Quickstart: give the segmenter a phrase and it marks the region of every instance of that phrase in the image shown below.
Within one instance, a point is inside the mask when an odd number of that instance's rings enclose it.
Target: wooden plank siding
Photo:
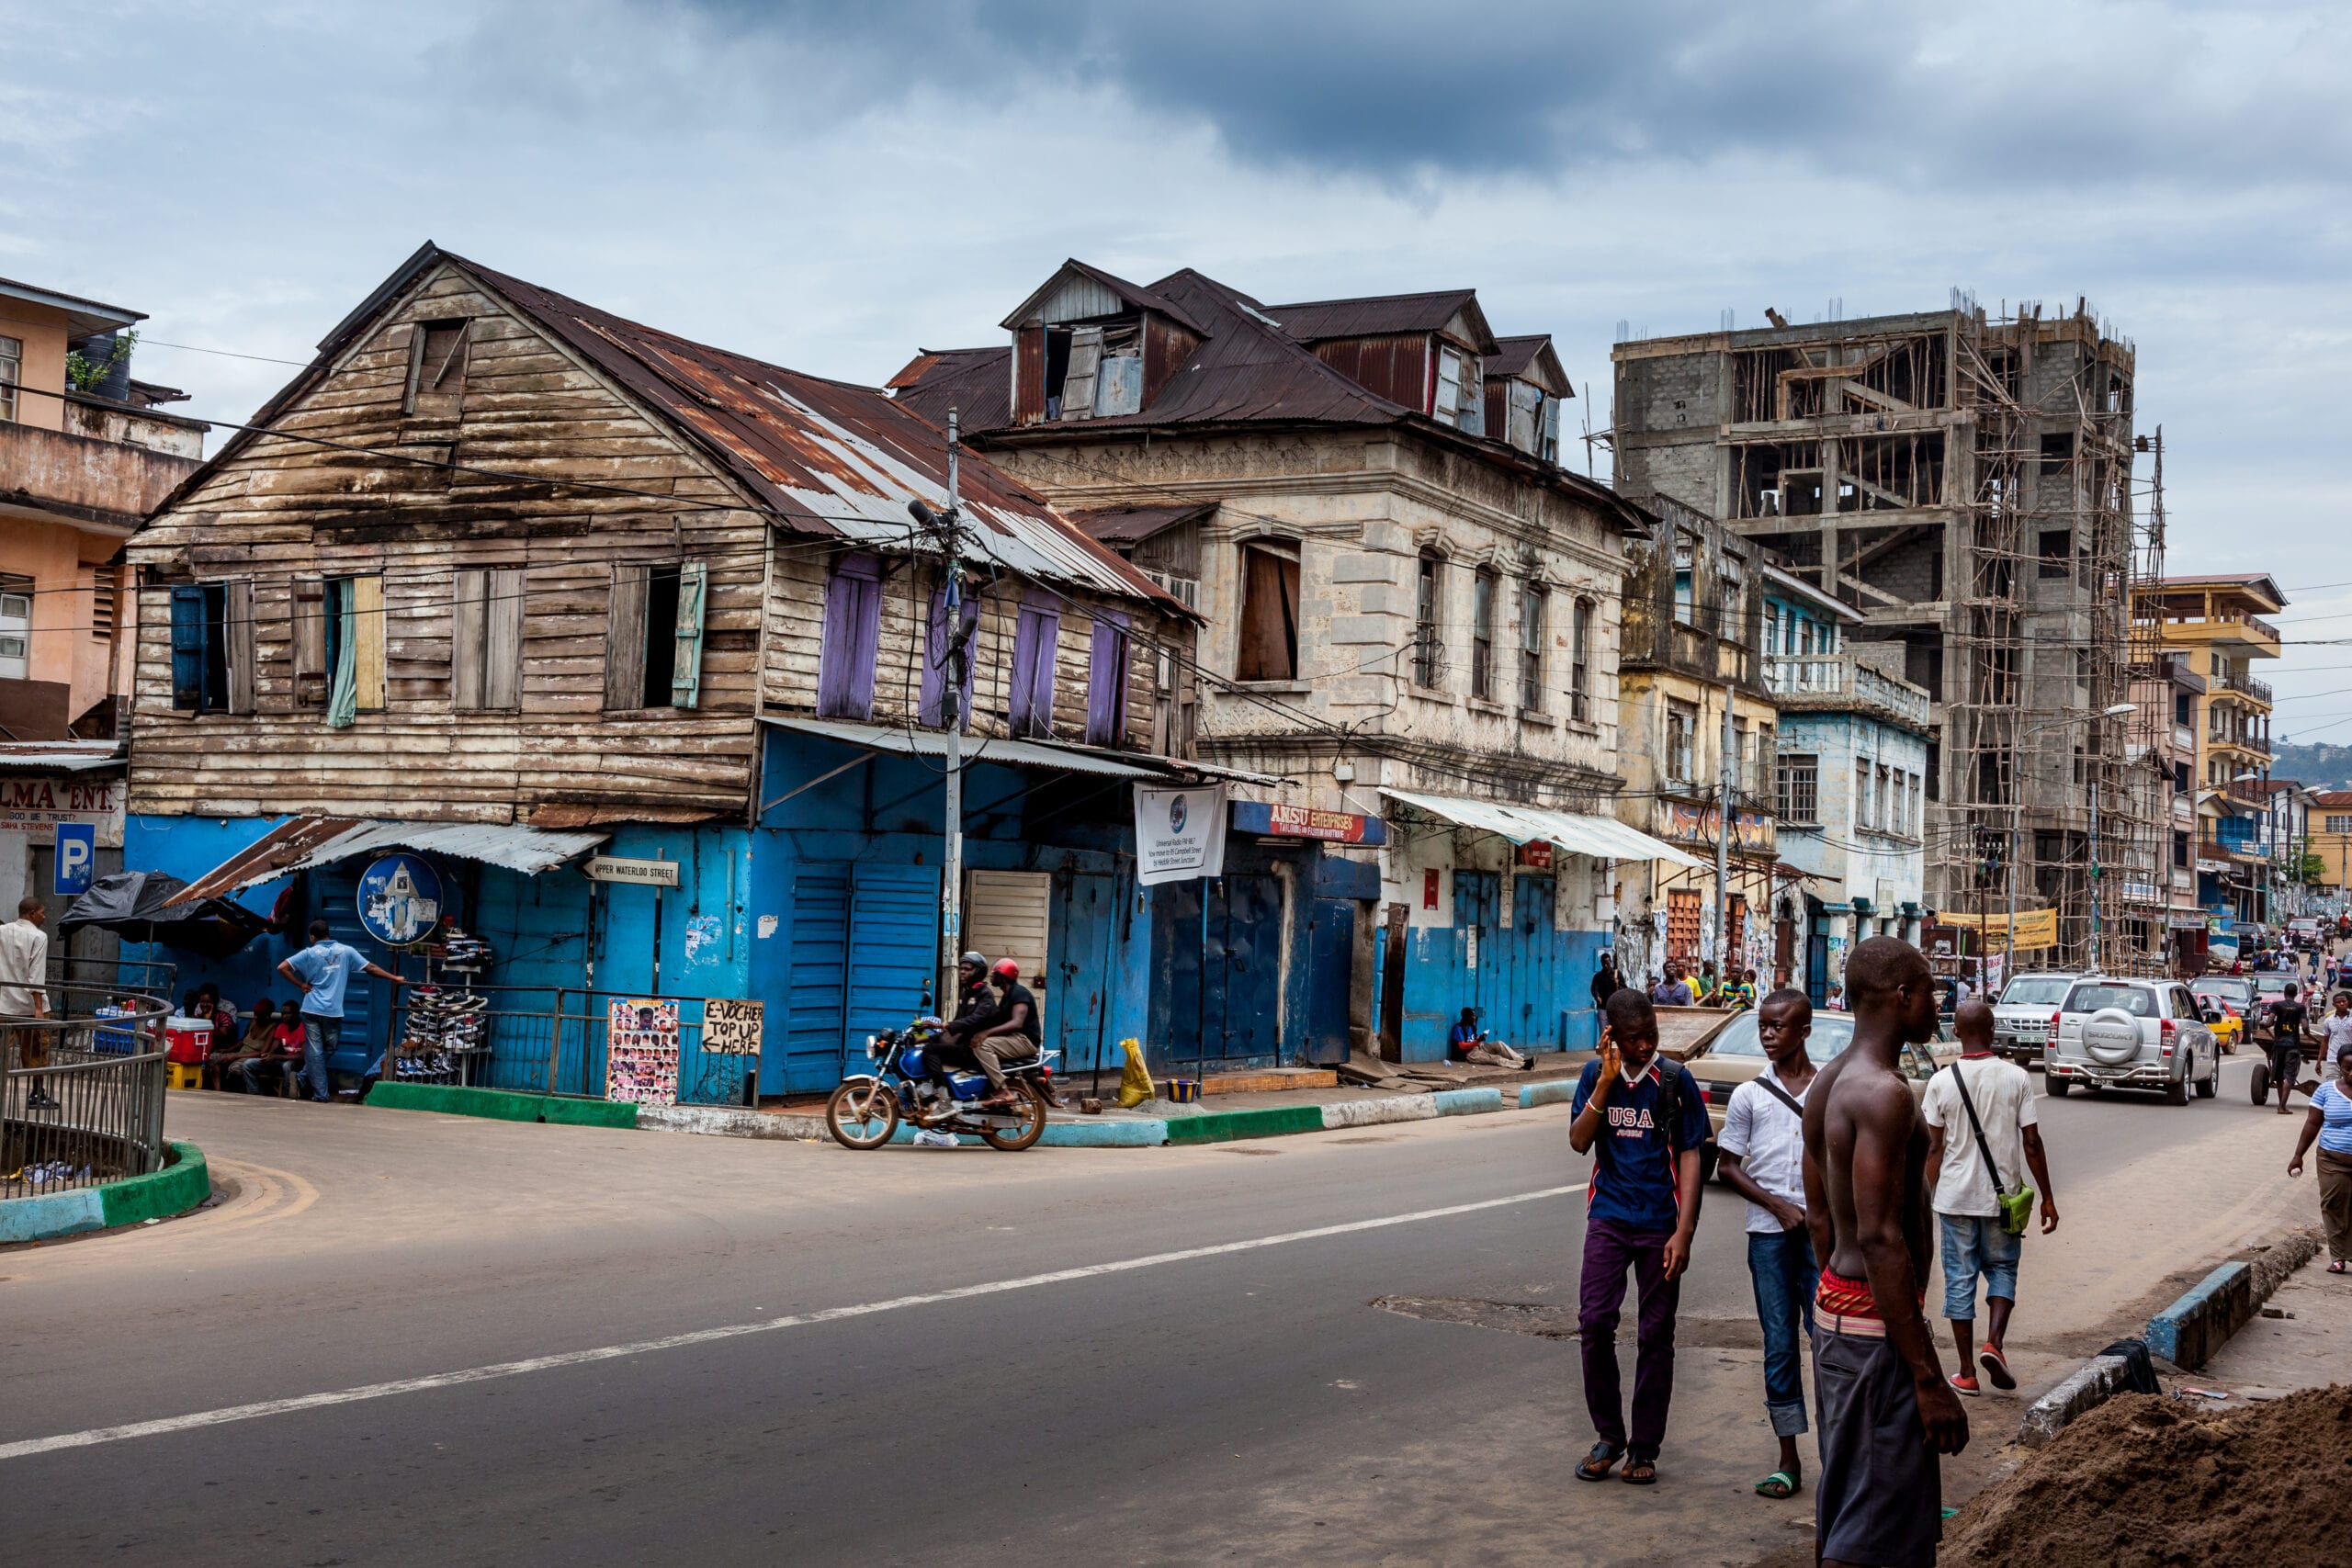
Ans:
[[[142,570],[129,800],[134,812],[226,815],[314,812],[523,821],[544,802],[743,813],[751,783],[767,525],[699,453],[451,267],[436,267],[320,385],[278,415],[277,427],[352,446],[420,453],[545,482],[435,468],[281,438],[260,437],[133,538],[129,558]],[[615,563],[673,563],[706,560],[710,581],[698,707],[605,713],[605,636]],[[340,732],[295,698],[292,578],[381,575],[386,707]],[[169,582],[250,579],[254,584],[255,714],[191,716],[170,712]],[[505,711],[454,711],[450,681],[455,572],[463,567],[524,570],[518,707]],[[411,333],[422,321],[469,320],[464,387],[456,418],[403,415]],[[551,488],[581,479],[658,492],[650,497]]]

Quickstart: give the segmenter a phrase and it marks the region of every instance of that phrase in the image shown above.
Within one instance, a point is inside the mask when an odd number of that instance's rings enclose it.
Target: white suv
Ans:
[[[2168,981],[2098,977],[2077,980],[2052,1018],[2045,1058],[2046,1079],[2051,1095],[2065,1096],[2078,1081],[2095,1091],[2109,1088],[2160,1089],[2171,1104],[2187,1104],[2192,1085],[2199,1097],[2212,1098],[2218,1089],[2218,1053],[2215,1038],[2197,1001],[2185,985]]]

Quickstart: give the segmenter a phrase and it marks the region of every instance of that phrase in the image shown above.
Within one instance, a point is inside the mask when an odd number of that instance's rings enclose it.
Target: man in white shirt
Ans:
[[[49,1016],[45,987],[48,939],[45,932],[46,908],[37,897],[21,897],[16,920],[0,925],[0,1020],[30,1021]],[[48,1030],[35,1026],[12,1028],[22,1067],[32,1070],[48,1065]],[[58,1103],[38,1079],[26,1102],[28,1109],[54,1109]]]
[[[2021,1168],[2030,1168],[2039,1192],[2043,1235],[2055,1229],[2058,1219],[2030,1078],[2025,1069],[1994,1055],[1994,1015],[1988,1004],[1971,1001],[1956,1011],[1953,1029],[1963,1049],[1961,1060],[1934,1075],[1924,1095],[1923,1114],[1931,1133],[1924,1175],[1940,1229],[1940,1261],[1946,1283],[1946,1308],[1962,1368],[1948,1378],[1956,1392],[1973,1397],[1983,1392],[1973,1371],[1979,1366],[1997,1389],[2016,1387],[2002,1348],[2015,1300],[2022,1236],[2007,1235],[1999,1216],[1998,1192],[2015,1187]],[[1979,1347],[1973,1340],[1978,1275],[1984,1279],[1989,1337]],[[1989,1148],[1994,1169],[1987,1171],[1984,1156]]]
[[[1820,1274],[1806,1222],[1803,1173],[1803,1105],[1816,1071],[1808,1052],[1812,1009],[1803,992],[1784,987],[1770,994],[1757,1008],[1757,1028],[1768,1062],[1759,1077],[1735,1089],[1717,1145],[1724,1181],[1747,1199],[1747,1258],[1764,1342],[1767,1411],[1780,1445],[1780,1469],[1753,1488],[1761,1496],[1784,1499],[1801,1489],[1802,1471],[1796,1438],[1808,1428],[1797,1333],[1800,1318],[1809,1334],[1813,1327],[1811,1306]]]
[[[2334,998],[2333,1010],[2321,1020],[2318,1027],[2324,1041],[2323,1056],[2318,1081],[2324,1084],[2333,1075],[2333,1064],[2335,1058],[2352,1044],[2352,993],[2339,992]]]

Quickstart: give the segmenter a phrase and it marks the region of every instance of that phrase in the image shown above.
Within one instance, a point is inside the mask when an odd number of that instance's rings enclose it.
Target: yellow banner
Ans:
[[[2016,920],[2016,947],[2027,951],[2053,946],[2057,942],[2057,911],[2053,909],[2020,912]],[[1938,911],[1938,923],[1981,932],[1988,948],[1998,950],[2007,947],[2008,917],[2005,914],[1989,914],[1984,917],[1951,911]]]

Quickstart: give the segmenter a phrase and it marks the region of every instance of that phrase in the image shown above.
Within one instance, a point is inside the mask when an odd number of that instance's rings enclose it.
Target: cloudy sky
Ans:
[[[1430,5],[1001,0],[495,0],[351,5],[270,0],[0,0],[0,274],[149,311],[138,372],[193,389],[198,414],[243,418],[348,309],[425,238],[632,317],[811,371],[878,382],[915,348],[992,341],[996,321],[1069,254],[1144,280],[1189,265],[1265,299],[1474,285],[1498,332],[1550,331],[1602,424],[1617,323],[1655,335],[1761,322],[1768,305],[1797,320],[1942,307],[1958,286],[1987,304],[2085,297],[2138,347],[2141,427],[2165,426],[2172,570],[2267,570],[2293,592],[2278,732],[2352,742],[2352,518],[2344,418],[2352,376],[2352,7],[2318,4],[1900,3]]]

